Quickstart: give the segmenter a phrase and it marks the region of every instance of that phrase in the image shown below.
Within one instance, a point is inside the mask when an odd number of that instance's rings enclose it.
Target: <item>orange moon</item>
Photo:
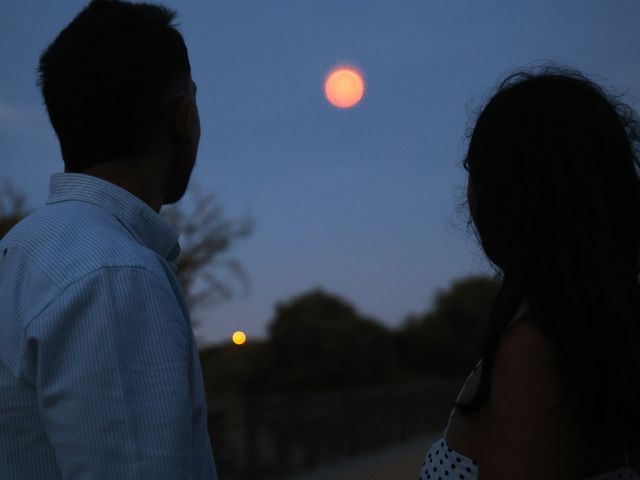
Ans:
[[[327,75],[324,85],[324,92],[327,99],[332,105],[342,109],[351,108],[361,101],[364,95],[365,85],[362,74],[354,68],[350,67],[338,67],[333,70]]]
[[[232,338],[233,343],[237,345],[242,345],[246,342],[247,338],[245,333],[241,331],[237,331],[233,333]]]

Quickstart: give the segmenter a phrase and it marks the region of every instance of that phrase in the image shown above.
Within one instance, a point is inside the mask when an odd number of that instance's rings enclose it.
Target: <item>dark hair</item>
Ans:
[[[181,35],[172,23],[177,13],[161,6],[110,0],[95,0],[85,7],[40,56],[38,84],[41,88],[52,125],[58,136],[64,161],[69,171],[79,172],[91,166],[120,156],[140,153],[153,141],[161,121],[169,107],[165,98],[172,87],[188,78],[190,68],[187,50]]]
[[[456,405],[464,414],[476,411],[489,397],[493,364],[501,335],[523,300],[528,302],[532,319],[554,348],[568,403],[578,420],[588,456],[603,445],[624,450],[640,444],[640,302],[639,267],[640,237],[639,121],[633,110],[578,72],[563,67],[549,66],[512,74],[502,82],[477,119],[464,162],[474,194],[476,235],[490,260],[503,272],[502,285],[484,332],[480,385],[469,403]]]

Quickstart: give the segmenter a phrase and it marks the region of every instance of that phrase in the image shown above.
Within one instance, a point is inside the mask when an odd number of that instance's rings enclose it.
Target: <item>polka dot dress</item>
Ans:
[[[478,462],[461,454],[450,448],[444,438],[442,438],[434,442],[427,454],[421,468],[421,474],[418,480],[477,480],[478,476]],[[615,471],[589,478],[588,480],[640,480],[640,476],[632,469],[628,467],[621,467]]]
[[[420,480],[476,480],[478,476],[478,465],[476,461],[462,455],[449,447],[444,438],[433,443],[423,463]]]

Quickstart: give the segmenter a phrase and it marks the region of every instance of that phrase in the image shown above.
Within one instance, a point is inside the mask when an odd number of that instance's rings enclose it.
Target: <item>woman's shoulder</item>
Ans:
[[[504,358],[523,362],[530,367],[536,368],[539,370],[553,370],[556,366],[556,356],[555,351],[551,342],[543,333],[537,325],[535,318],[531,313],[526,313],[510,323],[505,329],[502,335],[496,354],[497,360]],[[514,362],[508,362],[510,366]]]
[[[524,383],[531,385],[535,382],[540,390],[550,392],[555,399],[559,394],[559,383],[555,353],[551,343],[537,326],[535,321],[531,315],[527,313],[512,321],[504,330],[497,349],[493,367],[492,382],[496,387],[495,380],[502,383],[498,387],[517,387]],[[464,403],[470,400],[478,386],[483,367],[481,359],[471,373],[460,393],[458,401]]]
[[[551,476],[550,472],[565,472],[565,478],[572,478],[582,462],[578,427],[575,417],[564,401],[564,392],[551,343],[537,327],[534,319],[526,315],[511,324],[505,330],[499,344],[493,366],[490,393],[487,408],[480,421],[481,437],[487,441],[479,446],[479,457],[486,465],[494,465],[496,469],[502,471],[498,464],[508,457],[512,459],[508,463],[514,467],[521,467],[530,472],[538,472],[538,478],[561,478],[557,476]]]
[[[558,368],[557,357],[551,341],[546,337],[537,325],[535,319],[530,313],[526,313],[512,322],[505,328],[497,349],[494,364],[494,375],[503,381],[507,381],[506,385],[501,385],[507,388],[517,386],[523,387],[534,384],[537,386],[537,390],[544,398],[540,400],[545,404],[556,405],[563,400],[563,391]]]
[[[564,406],[554,410],[563,401],[563,390],[559,376],[552,344],[539,329],[531,315],[525,314],[512,321],[503,332],[493,364],[489,399],[486,405],[473,416],[455,416],[450,424],[451,441],[468,453],[491,462],[497,452],[496,462],[503,457],[501,452],[511,452],[520,459],[530,455],[554,459],[553,447],[566,454],[576,462],[576,456],[579,456],[576,425],[571,411]],[[464,392],[462,403],[476,387],[480,372],[475,372],[468,386],[470,393]]]

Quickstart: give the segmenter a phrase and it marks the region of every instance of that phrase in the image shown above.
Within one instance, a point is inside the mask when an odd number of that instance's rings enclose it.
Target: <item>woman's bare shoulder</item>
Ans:
[[[498,350],[499,354],[510,356],[514,356],[526,360],[528,356],[531,360],[536,362],[541,367],[549,368],[555,365],[556,357],[554,349],[549,339],[545,336],[537,325],[535,319],[531,314],[527,313],[511,323],[505,329],[502,336]]]
[[[537,391],[544,396],[543,403],[552,406],[562,402],[564,395],[558,368],[557,357],[551,341],[543,334],[530,314],[526,314],[510,324],[505,330],[500,341],[496,354],[494,368],[503,379],[508,378],[510,385],[523,383],[528,384],[535,383]]]
[[[580,451],[577,425],[571,411],[566,408],[552,409],[563,403],[564,395],[552,345],[530,317],[523,317],[510,325],[504,332],[497,350],[492,373],[491,391],[487,409],[480,426],[485,443],[480,446],[479,458],[484,461],[484,469],[489,478],[493,478],[491,472],[496,473],[517,469],[531,473],[525,478],[572,478],[582,460]],[[552,472],[563,472],[560,477]],[[509,458],[508,465],[503,463]]]

